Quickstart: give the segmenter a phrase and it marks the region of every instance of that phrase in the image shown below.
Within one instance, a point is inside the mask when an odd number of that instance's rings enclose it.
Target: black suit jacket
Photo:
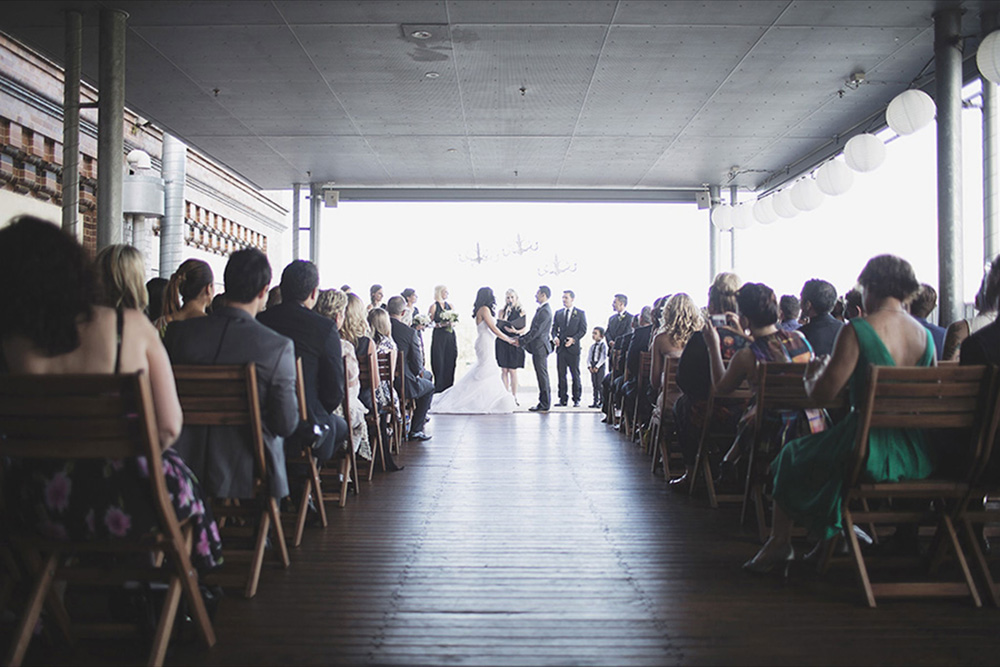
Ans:
[[[550,304],[547,302],[539,307],[533,317],[529,331],[522,335],[519,339],[520,346],[533,355],[538,355],[542,354],[546,356],[552,352],[552,345],[550,335],[552,327],[552,314]]]
[[[610,317],[607,324],[605,336],[607,340],[614,341],[619,337],[631,331],[634,316],[625,310],[621,315],[615,314]]]
[[[553,338],[559,340],[559,349],[578,352],[580,348],[580,341],[587,335],[587,323],[584,311],[574,307],[568,322],[565,308],[561,308],[554,314],[551,332]],[[562,342],[569,338],[575,339],[573,345],[566,347]]]
[[[969,336],[962,344],[960,350],[960,365],[1000,365],[1000,318]]]
[[[421,394],[421,389],[418,385],[418,380],[424,373],[423,357],[417,339],[417,334],[414,329],[395,318],[390,318],[392,337],[396,344],[399,352],[405,360],[404,373],[406,393],[408,397],[414,397]]]
[[[834,343],[837,336],[844,324],[829,314],[812,317],[808,323],[800,327],[798,331],[804,335],[811,345],[816,356],[832,354]]]
[[[340,338],[334,321],[293,302],[285,302],[260,313],[257,319],[263,324],[294,341],[295,354],[302,359],[304,385],[307,405],[312,420],[326,423],[326,416],[342,404],[345,388],[345,381]]]
[[[647,325],[635,329],[626,355],[626,370],[630,379],[636,379],[639,373],[640,359],[640,352],[649,351],[649,344],[652,331],[652,325]]]

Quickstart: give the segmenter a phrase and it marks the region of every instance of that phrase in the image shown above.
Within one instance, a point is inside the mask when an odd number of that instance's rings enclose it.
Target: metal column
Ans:
[[[709,268],[710,272],[709,281],[712,282],[719,271],[719,252],[721,248],[721,236],[720,231],[711,220],[711,212],[715,205],[721,203],[720,189],[719,186],[709,186],[709,197],[710,201],[709,214],[710,221],[709,228],[710,235],[709,244],[710,261]]]
[[[962,74],[961,8],[953,7],[934,13],[935,37],[934,49],[936,69],[938,228],[939,320],[944,327],[963,316],[963,239],[961,123],[962,100],[961,96]]]
[[[320,185],[316,183],[310,183],[310,241],[309,246],[310,260],[319,267],[320,235],[320,222],[322,199],[322,193]]]
[[[164,181],[164,213],[161,223],[159,258],[160,258],[160,275],[167,278],[177,269],[184,258],[184,235],[186,164],[187,146],[178,139],[164,132],[162,154],[162,177]]]
[[[983,103],[982,126],[983,176],[984,253],[984,264],[988,265],[1000,252],[1000,171],[998,143],[1000,139],[1000,92],[996,84],[981,76],[982,97]],[[992,8],[983,10],[981,25],[983,38],[998,28],[998,11]]]
[[[66,13],[66,60],[64,81],[63,158],[63,169],[61,177],[62,207],[62,228],[82,243],[82,227],[79,223],[79,170],[80,158],[79,139],[80,95],[82,48],[82,15],[74,10]]]
[[[736,263],[736,237],[735,233],[736,229],[735,226],[730,230],[731,238],[729,270],[731,271],[735,271]],[[735,185],[730,185],[730,201],[731,207],[735,207],[738,200],[738,187]],[[733,208],[734,216],[735,218],[735,208]]]
[[[301,184],[295,183],[293,187],[292,218],[292,260],[296,260],[300,258],[300,229],[301,225],[300,218]]]
[[[123,181],[124,160],[123,139],[125,85],[125,37],[127,13],[116,10],[102,10],[100,14],[99,63],[99,107],[97,209],[97,250],[109,245],[120,243],[122,239]]]

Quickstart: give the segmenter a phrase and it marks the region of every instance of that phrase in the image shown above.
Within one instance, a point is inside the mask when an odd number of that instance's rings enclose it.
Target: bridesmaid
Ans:
[[[451,306],[446,300],[449,296],[447,286],[439,285],[434,288],[434,302],[429,306],[428,314],[434,325],[431,349],[431,364],[434,380],[436,393],[440,393],[454,384],[454,378],[457,359],[457,346],[456,337],[451,322],[442,319],[443,312],[452,310]]]

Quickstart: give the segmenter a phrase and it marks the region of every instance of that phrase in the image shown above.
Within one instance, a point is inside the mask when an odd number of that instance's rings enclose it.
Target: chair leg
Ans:
[[[351,478],[351,472],[350,457],[346,455],[342,460],[340,466],[340,473],[342,480],[339,495],[339,507],[345,507],[348,493],[349,481]]]
[[[181,553],[173,553],[172,556],[178,576],[178,580],[183,594],[188,604],[200,636],[206,647],[210,648],[216,644],[216,638],[213,626],[204,603],[204,599],[198,586],[198,576],[190,561],[193,539],[193,531],[190,525],[184,529],[185,551]]]
[[[987,587],[987,591],[994,606],[1000,608],[1000,589],[991,574],[989,569],[989,565],[982,550],[972,524],[967,518],[963,518],[962,523],[966,539],[970,546],[972,553],[981,576]]]
[[[249,574],[244,593],[245,598],[249,599],[255,596],[261,573],[265,552],[267,536],[269,532],[270,524],[270,517],[268,511],[265,509],[260,512],[255,547],[252,555]]]
[[[160,616],[148,662],[149,667],[160,667],[163,663],[173,626],[181,595],[181,589],[180,578],[175,575],[170,578],[164,602],[161,608]]]
[[[854,523],[849,509],[845,507],[843,511],[844,525],[844,531],[847,536],[849,549],[867,604],[871,608],[876,608],[876,603],[873,591],[859,543],[858,538],[854,530]]]
[[[280,562],[284,568],[290,567],[290,558],[285,539],[283,527],[280,518],[280,511],[276,499],[269,496],[267,500],[266,510],[270,517],[271,528],[274,530],[274,540]]]
[[[310,466],[311,488],[312,496],[318,510],[322,527],[326,528],[328,525],[328,520],[323,499],[323,495],[320,476],[318,467],[314,458],[310,457]]]
[[[301,544],[304,533],[305,524],[307,517],[309,500],[310,498],[311,480],[307,480],[303,484],[299,505],[296,514],[295,530],[293,540],[293,547],[298,548]]]
[[[6,664],[15,667],[21,665],[45,601],[54,579],[58,560],[58,554],[52,554],[46,560],[40,570],[24,613],[19,623],[11,649],[6,660]]]
[[[963,551],[961,547],[952,521],[949,516],[944,515],[942,519],[942,524],[945,529],[969,590],[970,595],[973,600],[974,606],[978,608],[982,606],[982,602]]]

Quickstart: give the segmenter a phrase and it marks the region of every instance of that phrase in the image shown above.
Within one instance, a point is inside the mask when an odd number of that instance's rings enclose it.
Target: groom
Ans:
[[[550,332],[552,325],[552,314],[548,301],[551,295],[550,287],[544,285],[539,287],[535,297],[539,306],[533,318],[528,332],[515,339],[515,344],[523,348],[531,354],[534,367],[539,387],[539,403],[528,410],[534,412],[547,412],[550,407],[550,389],[548,371],[548,356],[552,351]]]

